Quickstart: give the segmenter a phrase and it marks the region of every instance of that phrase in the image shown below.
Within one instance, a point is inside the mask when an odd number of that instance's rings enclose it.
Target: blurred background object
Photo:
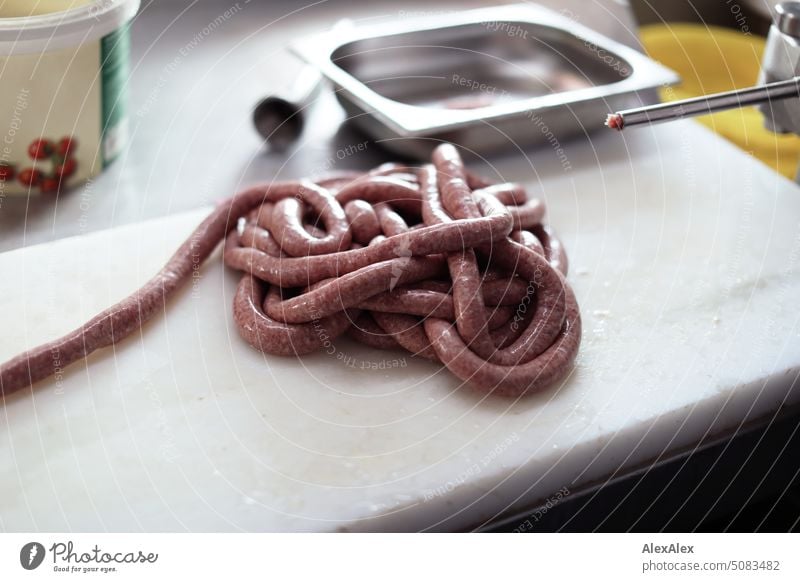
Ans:
[[[660,90],[663,101],[669,101],[753,86],[757,82],[765,42],[763,37],[745,34],[725,28],[692,24],[650,25],[640,29],[644,46],[652,57],[678,72],[683,79],[679,86]],[[800,138],[793,134],[782,135],[773,133],[764,127],[764,117],[755,106],[715,113],[698,118],[700,122],[789,178],[794,177],[800,150]]]
[[[671,23],[697,23],[705,25],[737,29],[765,37],[771,22],[773,7],[777,0],[631,0],[630,5],[636,19],[640,26]]]
[[[314,67],[304,66],[296,78],[284,91],[267,96],[256,105],[253,112],[253,122],[258,133],[269,147],[275,151],[280,152],[284,151],[299,138],[304,127],[305,110],[317,97],[322,87],[322,76]]]
[[[679,73],[683,80],[677,87],[661,89],[661,100],[670,101],[752,86],[757,83],[774,5],[763,0],[699,0],[651,2],[636,0],[631,5],[641,25],[640,34],[643,46],[651,57]],[[800,155],[800,137],[792,134],[779,135],[765,129],[763,115],[754,106],[702,116],[697,120],[790,179],[794,178]]]
[[[323,76],[315,67],[298,64],[299,72],[296,77],[288,83],[286,87],[263,98],[255,107],[253,113],[253,121],[255,129],[270,149],[276,152],[282,152],[286,150],[299,139],[305,126],[305,120],[308,115],[308,110],[318,98],[324,83]],[[332,30],[344,31],[352,27],[352,21],[346,18],[338,21],[333,25]]]

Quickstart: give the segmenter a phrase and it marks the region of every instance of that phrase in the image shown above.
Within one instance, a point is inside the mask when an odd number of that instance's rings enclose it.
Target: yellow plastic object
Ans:
[[[765,38],[753,35],[746,35],[735,30],[695,24],[662,24],[642,27],[640,31],[642,43],[650,56],[678,73],[683,79],[679,86],[661,89],[661,97],[665,102],[751,86],[757,82]],[[764,128],[762,116],[754,106],[717,113],[697,118],[703,124],[789,178],[794,179],[800,155],[800,137],[793,135],[777,135]]]

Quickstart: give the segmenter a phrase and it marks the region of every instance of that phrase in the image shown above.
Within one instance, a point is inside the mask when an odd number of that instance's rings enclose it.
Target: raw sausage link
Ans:
[[[542,220],[546,209],[540,200],[529,198],[519,184],[494,184],[467,171],[456,148],[445,143],[435,150],[432,163],[419,168],[387,163],[366,174],[347,172],[317,179],[264,184],[241,192],[216,207],[155,276],[135,293],[95,317],[72,333],[19,355],[0,366],[0,390],[4,396],[28,386],[95,351],[124,339],[162,309],[169,297],[191,277],[192,271],[225,238],[224,262],[242,273],[233,304],[234,319],[242,339],[260,351],[281,356],[296,356],[331,347],[335,339],[344,334],[378,349],[406,349],[414,355],[443,363],[459,379],[480,390],[510,396],[532,393],[563,380],[569,373],[580,344],[581,320],[574,294],[566,281],[567,259],[562,243]]]

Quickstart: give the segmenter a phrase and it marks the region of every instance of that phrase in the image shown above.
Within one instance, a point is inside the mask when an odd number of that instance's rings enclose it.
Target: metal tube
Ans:
[[[611,128],[619,130],[638,125],[659,123],[757,104],[800,96],[800,77],[795,77],[790,79],[753,87],[725,92],[678,101],[631,109],[608,115],[606,125]]]
[[[320,93],[323,85],[323,77],[316,68],[306,65],[301,70],[299,74],[292,84],[282,91],[267,97],[260,101],[253,110],[253,122],[257,131],[271,148],[277,151],[285,151],[302,133],[307,115],[306,109],[316,100]]]
[[[324,78],[315,66],[305,65],[288,87],[261,100],[254,108],[252,118],[256,130],[273,151],[284,151],[300,137],[304,128],[307,111],[317,99],[324,84]],[[336,21],[331,30],[342,31],[350,28],[354,25],[350,19],[344,18]]]

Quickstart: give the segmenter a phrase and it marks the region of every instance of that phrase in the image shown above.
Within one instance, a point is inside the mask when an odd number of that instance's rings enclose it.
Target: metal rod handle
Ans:
[[[608,115],[606,123],[609,128],[620,130],[639,125],[659,123],[753,105],[775,100],[785,99],[800,96],[800,77],[795,77],[790,79],[753,87],[671,102],[621,111]]]

